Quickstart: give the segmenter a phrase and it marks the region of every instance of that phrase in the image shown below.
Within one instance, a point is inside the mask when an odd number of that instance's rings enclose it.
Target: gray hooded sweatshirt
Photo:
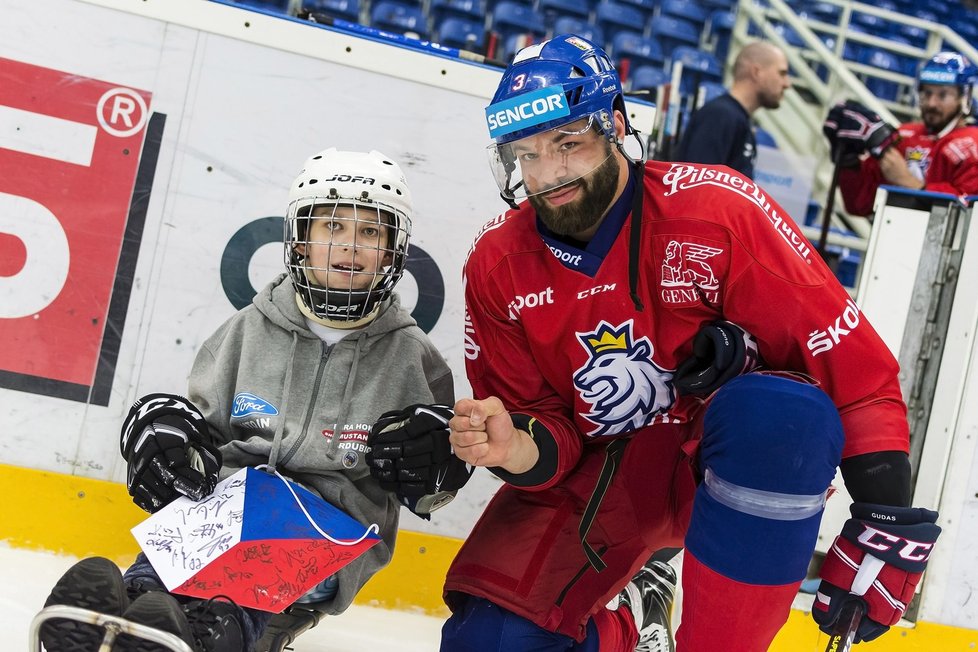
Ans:
[[[297,307],[295,290],[284,273],[258,293],[251,304],[234,315],[205,341],[194,362],[189,381],[189,397],[201,410],[223,455],[222,479],[247,466],[268,464],[287,477],[318,493],[322,498],[365,525],[377,523],[383,540],[338,572],[339,588],[334,600],[316,606],[328,613],[339,614],[349,606],[364,583],[391,560],[398,524],[399,504],[395,495],[382,489],[369,474],[365,459],[367,431],[382,413],[418,403],[454,403],[453,377],[447,363],[407,311],[401,307],[396,295],[382,306],[379,315],[363,329],[352,333],[330,347],[307,328],[304,316]]]

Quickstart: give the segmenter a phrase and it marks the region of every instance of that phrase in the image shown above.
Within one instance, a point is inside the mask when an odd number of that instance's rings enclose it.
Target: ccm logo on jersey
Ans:
[[[516,297],[508,306],[510,320],[517,320],[521,309],[525,307],[532,308],[542,305],[550,305],[554,304],[552,287],[549,287],[540,292]]]
[[[810,335],[807,345],[813,357],[830,350],[836,345],[840,343],[842,338],[846,336],[860,324],[860,313],[858,307],[853,300],[849,299],[843,312],[835,321],[823,330],[813,331]]]
[[[868,525],[864,525],[864,532],[858,536],[858,540],[867,547],[881,552],[896,551],[900,557],[909,561],[922,562],[927,560],[934,544],[914,541],[883,532]]]

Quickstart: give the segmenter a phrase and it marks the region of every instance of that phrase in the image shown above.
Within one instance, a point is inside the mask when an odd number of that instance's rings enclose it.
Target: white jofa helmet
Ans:
[[[330,148],[309,158],[290,188],[285,224],[285,262],[297,294],[307,309],[318,318],[334,321],[358,321],[376,314],[382,302],[389,297],[404,271],[411,231],[412,201],[404,175],[397,163],[378,151],[352,152]],[[310,218],[316,210],[316,216],[349,226],[351,234],[371,225],[386,226],[387,238],[379,244],[362,245],[355,237],[344,245],[310,241]],[[334,270],[333,247],[353,248],[362,255],[368,245],[388,262],[378,270],[361,270],[348,261],[343,265],[347,286],[327,287],[315,279],[317,271],[322,277]],[[317,245],[325,248],[328,258],[320,268],[314,265],[309,254],[310,248]],[[338,207],[353,208],[353,217],[341,217],[334,214]],[[370,274],[369,283],[361,277]]]

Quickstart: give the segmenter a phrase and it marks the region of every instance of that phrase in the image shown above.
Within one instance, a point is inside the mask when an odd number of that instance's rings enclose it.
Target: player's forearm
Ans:
[[[910,506],[910,481],[911,469],[908,455],[902,451],[879,451],[843,459],[840,466],[846,487],[854,501],[867,503],[905,507]]]

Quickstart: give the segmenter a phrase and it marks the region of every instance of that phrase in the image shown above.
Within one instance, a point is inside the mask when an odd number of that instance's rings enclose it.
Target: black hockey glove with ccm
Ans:
[[[840,164],[850,166],[858,163],[858,156],[867,150],[875,158],[880,158],[887,148],[899,141],[899,133],[893,126],[885,122],[878,114],[859,103],[851,100],[836,105],[830,110],[823,125],[823,133],[828,138],[834,160],[837,154],[841,154]]]
[[[198,502],[213,492],[222,463],[222,454],[211,442],[207,424],[200,412],[190,401],[180,396],[158,393],[144,396],[132,406],[124,422],[121,435],[121,453],[128,463],[127,486],[135,504],[153,514],[182,494]]]
[[[693,355],[678,365],[673,377],[673,383],[679,395],[689,395],[704,397],[711,394],[732,378],[751,371],[757,367],[760,361],[756,339],[743,329],[729,321],[718,321],[701,327],[693,339]]]
[[[368,439],[370,450],[365,456],[370,472],[383,489],[394,492],[400,501],[411,511],[426,520],[430,519],[430,513],[447,504],[466,483],[475,469],[455,456],[449,441],[449,421],[454,415],[452,409],[444,405],[430,405],[416,404],[400,410],[384,413],[371,429]]]

